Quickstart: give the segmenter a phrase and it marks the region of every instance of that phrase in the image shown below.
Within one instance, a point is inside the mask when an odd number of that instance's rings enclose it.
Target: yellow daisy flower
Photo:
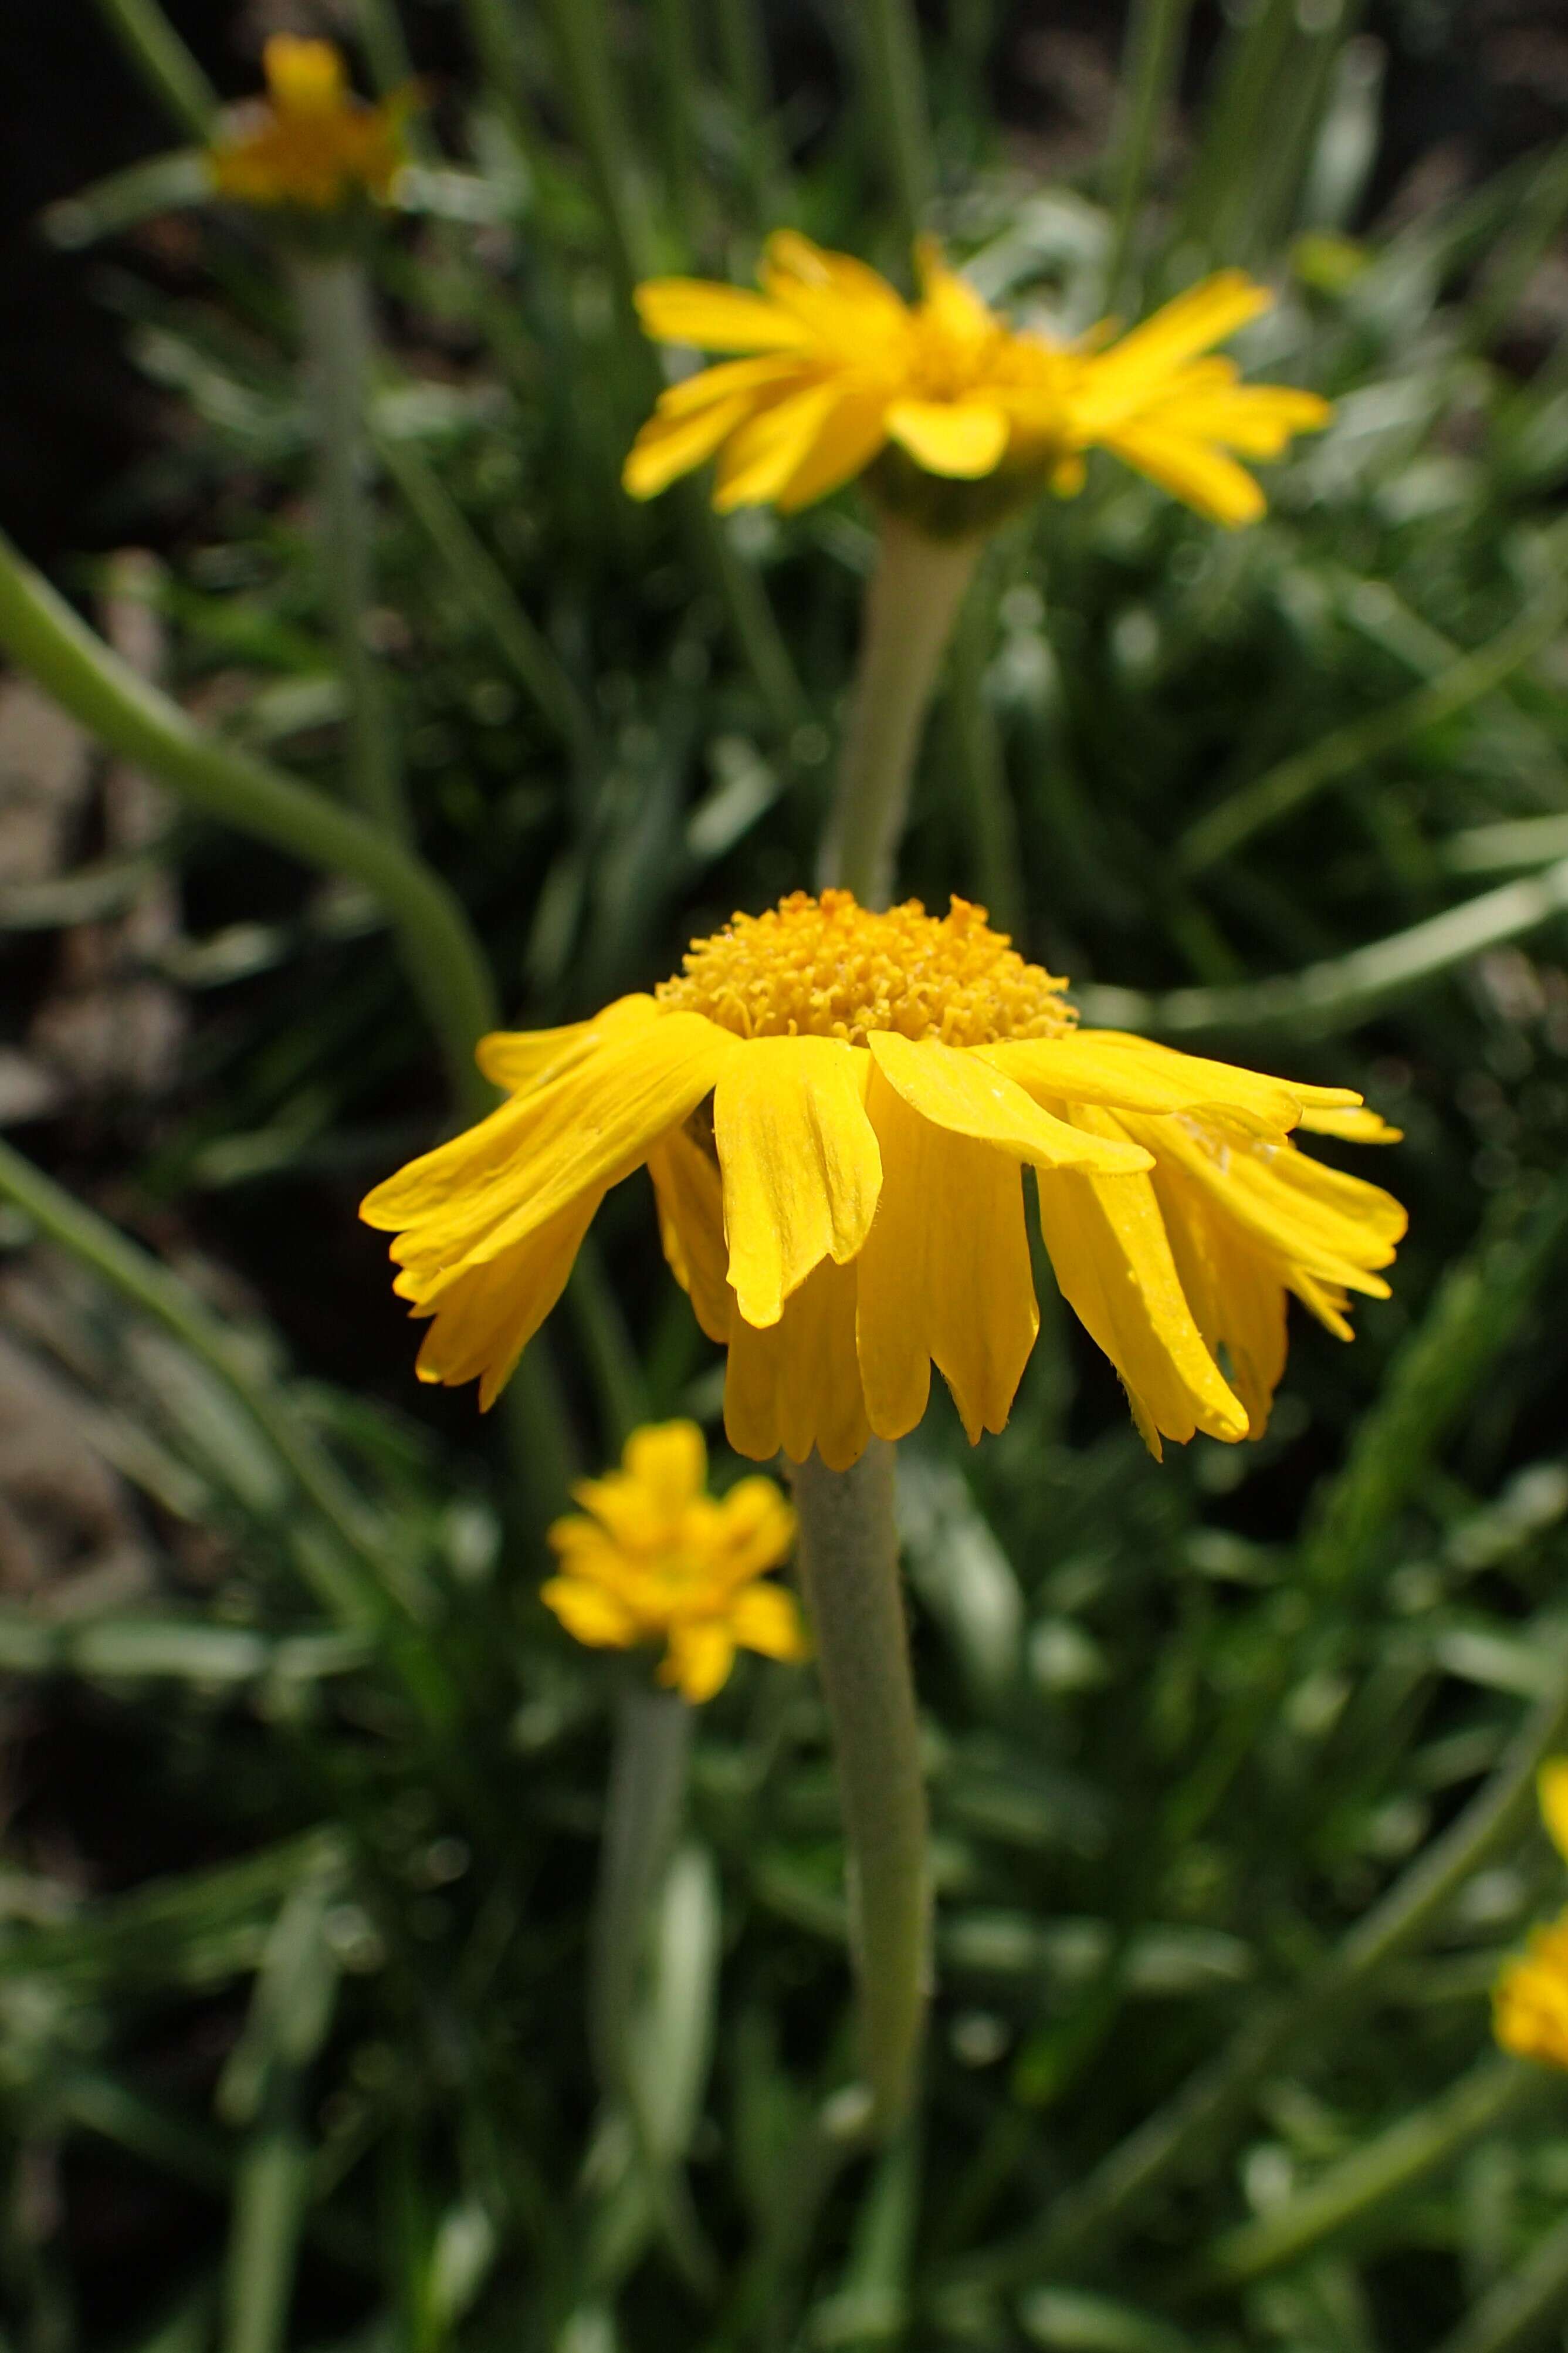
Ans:
[[[1295,433],[1322,427],[1331,411],[1317,395],[1292,387],[1242,385],[1233,362],[1210,352],[1269,305],[1271,294],[1237,269],[1210,276],[1117,342],[1102,327],[1071,346],[1007,326],[925,239],[915,248],[921,296],[912,306],[868,266],[784,230],[768,240],[759,294],[692,279],[653,280],[637,290],[639,315],[653,340],[737,354],[667,389],[628,455],[623,480],[632,495],[647,499],[718,453],[717,509],[770,502],[789,512],[821,499],[892,452],[924,474],[969,483],[992,479],[1001,497],[970,519],[976,529],[1044,484],[1065,495],[1081,486],[1087,449],[1104,447],[1204,514],[1233,526],[1256,519],[1266,504],[1257,483],[1229,452],[1255,460],[1279,457]],[[884,463],[879,487],[896,491],[897,480]]]
[[[682,1420],[638,1429],[626,1443],[621,1471],[578,1483],[572,1492],[584,1512],[559,1519],[547,1533],[562,1570],[542,1587],[542,1597],[570,1633],[586,1645],[622,1648],[664,1638],[668,1645],[658,1675],[694,1704],[712,1696],[728,1678],[737,1646],[790,1662],[803,1659],[808,1648],[798,1606],[787,1589],[759,1580],[785,1559],[795,1541],[795,1516],[772,1480],[745,1478],[720,1501],[706,1493],[707,1454],[698,1426]]]
[[[406,157],[403,129],[412,99],[405,93],[373,106],[348,89],[344,59],[331,42],[278,35],[266,41],[263,58],[268,96],[234,111],[229,127],[207,153],[210,174],[218,194],[253,206],[298,208],[311,213],[334,213],[361,196],[384,202]]]
[[[1493,2021],[1496,2041],[1509,2052],[1568,2069],[1568,1912],[1554,1922],[1533,1931],[1525,1952],[1509,1961],[1493,1989]],[[1538,1792],[1543,1821],[1560,1853],[1568,1861],[1568,1757],[1548,1761],[1538,1778]]]
[[[939,921],[913,902],[878,914],[834,891],[797,894],[692,946],[680,976],[561,1030],[489,1037],[479,1063],[510,1099],[477,1126],[414,1162],[369,1195],[361,1215],[395,1235],[396,1289],[431,1324],[416,1368],[427,1382],[479,1381],[488,1407],[562,1291],[582,1238],[607,1188],[646,1164],[654,1180],[666,1254],[707,1334],[728,1347],[725,1422],[737,1452],[849,1466],[873,1434],[896,1440],[922,1418],[932,1361],[946,1377],[971,1440],[1003,1427],[1038,1327],[1024,1215],[1022,1169],[1034,1170],[1043,1236],[1063,1293],[1121,1375],[1147,1442],[1260,1433],[1285,1358],[1288,1290],[1342,1337],[1351,1291],[1379,1296],[1405,1216],[1388,1194],[1296,1151],[1289,1131],[1342,1120],[1357,1095],[1261,1077],[1116,1032],[1078,1033],[1058,981],[1025,960],[963,900]]]

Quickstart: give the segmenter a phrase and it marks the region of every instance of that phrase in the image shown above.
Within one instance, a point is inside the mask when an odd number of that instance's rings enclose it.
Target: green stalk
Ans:
[[[693,1711],[678,1694],[631,1683],[624,1692],[617,1712],[591,1937],[589,2003],[590,2039],[600,2084],[612,2096],[629,2099],[628,2040],[649,1905],[668,1865],[685,1804]]]
[[[876,1439],[848,1472],[830,1472],[815,1453],[794,1473],[800,1527],[800,1568],[832,1730],[847,1849],[852,1960],[858,1987],[862,2067],[870,2102],[865,2130],[876,2139],[889,2139],[910,2106],[923,2032],[930,1979],[931,1905],[926,1850],[927,1811],[899,1562],[892,1445]]]
[[[351,796],[367,817],[405,842],[413,834],[383,683],[365,630],[374,591],[373,530],[366,414],[374,341],[370,288],[364,267],[355,255],[335,255],[297,259],[291,276],[302,337],[302,374],[314,431],[318,475],[317,548],[322,585],[348,706],[348,780]]]
[[[154,0],[97,0],[100,13],[119,40],[120,45],[146,84],[181,129],[205,146],[210,139],[219,110],[216,94],[193,55]]]
[[[1112,136],[1109,194],[1113,214],[1110,250],[1105,276],[1105,306],[1114,308],[1126,277],[1140,212],[1144,198],[1162,118],[1173,97],[1180,69],[1182,44],[1192,0],[1134,0],[1126,33]]]
[[[1474,2140],[1493,2128],[1542,2089],[1542,2073],[1524,2063],[1491,2055],[1482,2061],[1448,2090],[1327,2169],[1304,2191],[1249,2221],[1224,2232],[1203,2253],[1183,2289],[1192,2295],[1235,2289],[1288,2265],[1450,2164]]]
[[[1256,2011],[1215,2057],[1108,2155],[1041,2222],[961,2269],[965,2285],[1000,2287],[1046,2274],[1102,2241],[1224,2136],[1289,2050],[1368,1999],[1384,1967],[1426,1935],[1467,1882],[1516,1840],[1536,1812],[1536,1777],[1542,1761],[1568,1738],[1568,1663],[1565,1660],[1558,1686],[1532,1708],[1495,1772],[1444,1833],[1431,1843],[1296,1994]]]
[[[119,755],[152,773],[188,804],[328,872],[351,874],[373,892],[397,928],[412,986],[443,1051],[453,1095],[468,1116],[493,1108],[494,1093],[473,1064],[474,1041],[499,1020],[492,980],[460,902],[441,878],[399,841],[267,763],[206,735],[180,707],[99,640],[45,579],[0,535],[0,647],[89,732]]]
[[[1514,2349],[1541,2343],[1544,2325],[1560,2315],[1568,2302],[1568,2221],[1565,2218],[1544,2235],[1520,2265],[1492,2286],[1438,2349],[1438,2353],[1516,2353]]]
[[[865,45],[868,107],[880,138],[884,164],[906,248],[919,235],[935,180],[918,28],[906,0],[862,0],[862,36]]]
[[[904,829],[915,760],[943,654],[983,543],[977,539],[935,539],[894,514],[883,514],[878,561],[867,594],[858,673],[840,761],[835,802],[821,852],[818,884],[847,886],[866,907],[887,907],[895,885],[898,848]]]

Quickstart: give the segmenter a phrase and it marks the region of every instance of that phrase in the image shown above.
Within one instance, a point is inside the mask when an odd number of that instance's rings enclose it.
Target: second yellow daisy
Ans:
[[[653,340],[735,355],[666,390],[626,459],[625,487],[645,499],[717,455],[714,503],[721,511],[766,502],[792,512],[827,495],[890,453],[933,478],[995,484],[1003,506],[1046,486],[1068,495],[1082,484],[1086,451],[1104,448],[1201,512],[1231,526],[1255,520],[1266,504],[1256,480],[1237,460],[1278,458],[1294,435],[1326,424],[1329,406],[1310,390],[1241,383],[1235,363],[1213,350],[1269,306],[1272,296],[1237,269],[1211,276],[1118,341],[1100,330],[1070,345],[1011,327],[948,267],[931,239],[916,248],[921,295],[912,305],[865,264],[784,230],[768,240],[759,293],[689,279],[652,280],[638,290],[640,317]]]

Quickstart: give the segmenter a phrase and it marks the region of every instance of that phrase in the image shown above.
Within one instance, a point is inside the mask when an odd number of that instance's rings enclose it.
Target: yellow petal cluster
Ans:
[[[209,149],[208,164],[214,185],[226,197],[260,207],[294,207],[310,213],[334,213],[360,197],[385,201],[406,158],[403,130],[411,100],[406,93],[373,106],[350,91],[342,54],[330,42],[277,34],[264,45],[267,97],[235,111],[225,132]]]
[[[1493,1989],[1493,2022],[1496,2040],[1509,2052],[1568,2069],[1568,1915],[1566,1911],[1555,1922],[1534,1930],[1525,1952],[1508,1962]],[[1568,1861],[1568,1758],[1554,1758],[1542,1767],[1537,1786],[1543,1821],[1560,1853]]]
[[[584,1511],[559,1519],[547,1533],[561,1569],[542,1588],[542,1597],[570,1633],[588,1646],[623,1648],[661,1640],[668,1645],[658,1675],[694,1704],[711,1697],[727,1681],[738,1646],[789,1662],[805,1657],[808,1647],[797,1604],[787,1589],[759,1580],[785,1559],[795,1541],[795,1515],[772,1480],[751,1476],[719,1501],[706,1492],[707,1459],[702,1433],[685,1420],[641,1428],[626,1440],[621,1470],[577,1484],[572,1492]]]
[[[480,1405],[490,1404],[563,1287],[580,1241],[606,1190],[646,1165],[653,1178],[666,1256],[709,1336],[727,1346],[725,1428],[737,1452],[851,1465],[873,1435],[901,1437],[923,1416],[933,1362],[948,1383],[971,1440],[1004,1426],[1038,1326],[1025,1216],[1024,1170],[1032,1172],[1042,1235],[1063,1293],[1121,1376],[1146,1441],[1260,1434],[1285,1361],[1288,1292],[1342,1337],[1351,1293],[1378,1296],[1406,1219],[1390,1195],[1299,1152],[1290,1131],[1367,1119],[1355,1094],[1264,1077],[1117,1032],[1079,1032],[1056,982],[959,899],[940,921],[914,902],[879,914],[832,891],[794,896],[692,946],[681,976],[563,1029],[488,1038],[479,1061],[510,1099],[489,1117],[386,1180],[362,1205],[366,1221],[395,1234],[396,1290],[430,1325],[417,1364],[426,1381],[480,1384]]]
[[[627,491],[647,499],[716,454],[715,505],[721,511],[766,502],[794,512],[837,490],[892,448],[929,475],[968,482],[1004,474],[1068,495],[1082,484],[1086,451],[1104,447],[1200,512],[1231,526],[1255,520],[1266,504],[1257,483],[1237,459],[1276,459],[1296,433],[1322,427],[1331,411],[1318,396],[1293,387],[1243,385],[1234,363],[1212,350],[1270,305],[1271,295],[1237,269],[1212,275],[1118,341],[1104,327],[1069,346],[1008,326],[942,259],[930,239],[916,247],[921,294],[912,305],[868,266],[784,230],[768,240],[757,294],[709,281],[666,278],[643,284],[637,296],[645,330],[657,341],[734,355],[669,387],[638,436],[624,470]]]

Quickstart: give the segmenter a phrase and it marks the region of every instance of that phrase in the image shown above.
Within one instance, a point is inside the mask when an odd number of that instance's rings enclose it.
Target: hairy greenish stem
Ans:
[[[353,874],[378,899],[397,929],[412,985],[443,1052],[453,1093],[465,1113],[477,1117],[494,1106],[494,1092],[472,1062],[474,1043],[500,1018],[489,968],[460,903],[443,880],[398,840],[266,762],[205,734],[172,699],[142,677],[94,635],[44,578],[0,535],[0,647],[104,745],[158,777],[186,803],[328,872]]]
[[[116,36],[125,54],[176,124],[204,145],[210,139],[218,112],[217,98],[204,72],[155,0],[97,0],[100,13]]]
[[[325,602],[348,703],[347,777],[351,797],[365,815],[404,840],[412,833],[383,683],[366,632],[374,592],[373,515],[366,413],[374,343],[370,285],[357,256],[334,255],[297,259],[290,272],[302,341],[302,372],[317,458],[317,554]]]
[[[832,810],[820,857],[819,886],[847,886],[866,907],[884,908],[892,897],[915,761],[943,655],[980,552],[979,539],[937,539],[888,512],[882,518],[877,565],[867,591],[861,649]]]
[[[596,2073],[605,2090],[616,2097],[628,2096],[628,2035],[649,1905],[668,1862],[684,1809],[691,1735],[691,1709],[678,1694],[632,1683],[624,1692],[617,1710],[591,1940],[590,2037]]]
[[[889,2138],[910,2107],[924,2027],[930,1973],[931,1909],[927,1859],[927,1812],[900,1567],[894,1498],[895,1449],[875,1438],[852,1470],[833,1472],[814,1454],[794,1472],[802,1577],[832,1729],[847,1847],[852,1958],[858,1993],[861,2063],[871,2102],[866,2129],[874,2138]]]

